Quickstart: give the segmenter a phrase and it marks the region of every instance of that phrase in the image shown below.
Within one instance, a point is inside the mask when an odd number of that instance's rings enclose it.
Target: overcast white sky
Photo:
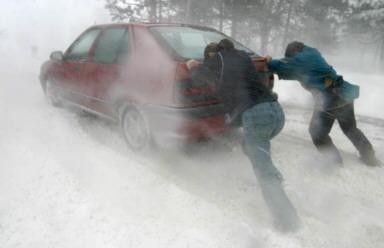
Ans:
[[[108,13],[104,8],[104,0],[98,0],[15,0],[11,1],[7,0],[0,0],[0,29],[2,32],[0,39],[0,50],[9,51],[29,51],[32,46],[37,46],[39,50],[39,56],[48,56],[49,51],[56,50],[65,50],[68,45],[85,29],[94,24],[110,22],[110,18]]]

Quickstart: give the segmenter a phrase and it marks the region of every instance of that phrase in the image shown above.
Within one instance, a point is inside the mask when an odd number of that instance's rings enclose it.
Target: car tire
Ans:
[[[125,106],[120,117],[120,126],[125,140],[128,146],[132,151],[137,152],[144,153],[148,152],[152,150],[154,146],[154,142],[149,126],[147,119],[142,111],[138,108],[134,106]]]
[[[47,102],[51,105],[55,107],[60,107],[62,103],[61,102],[58,96],[58,92],[57,91],[53,85],[52,81],[51,80],[47,80],[45,84],[45,94]]]

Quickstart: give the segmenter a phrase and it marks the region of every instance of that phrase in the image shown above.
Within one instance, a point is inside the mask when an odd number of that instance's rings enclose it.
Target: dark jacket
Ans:
[[[214,57],[206,61],[200,66],[191,74],[196,76],[202,72],[213,75],[217,90],[220,98],[223,102],[225,114],[227,112],[227,121],[231,124],[236,126],[241,124],[241,113],[259,103],[271,101],[276,101],[276,98],[272,91],[262,84],[260,80],[260,76],[257,72],[253,63],[249,55],[243,51],[233,49],[221,51]],[[195,72],[200,71],[200,73]]]
[[[306,46],[304,48],[293,57],[288,57],[278,60],[273,60],[268,63],[269,70],[277,74],[280,79],[293,80],[299,81],[305,89],[309,90],[314,96],[318,107],[324,109],[329,109],[336,108],[351,102],[359,96],[359,87],[343,80],[341,76],[337,74],[333,67],[328,64],[317,49]]]

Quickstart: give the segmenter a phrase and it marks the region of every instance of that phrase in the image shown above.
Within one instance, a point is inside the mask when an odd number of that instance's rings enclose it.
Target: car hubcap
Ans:
[[[145,147],[149,141],[149,135],[146,123],[143,117],[138,111],[134,110],[128,110],[124,116],[123,126],[124,134],[129,145],[133,150],[139,150]]]

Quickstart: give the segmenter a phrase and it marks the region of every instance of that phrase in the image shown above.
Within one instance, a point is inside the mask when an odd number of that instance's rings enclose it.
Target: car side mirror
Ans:
[[[50,59],[54,61],[62,61],[64,56],[62,55],[64,54],[60,51],[55,51],[50,54]]]

